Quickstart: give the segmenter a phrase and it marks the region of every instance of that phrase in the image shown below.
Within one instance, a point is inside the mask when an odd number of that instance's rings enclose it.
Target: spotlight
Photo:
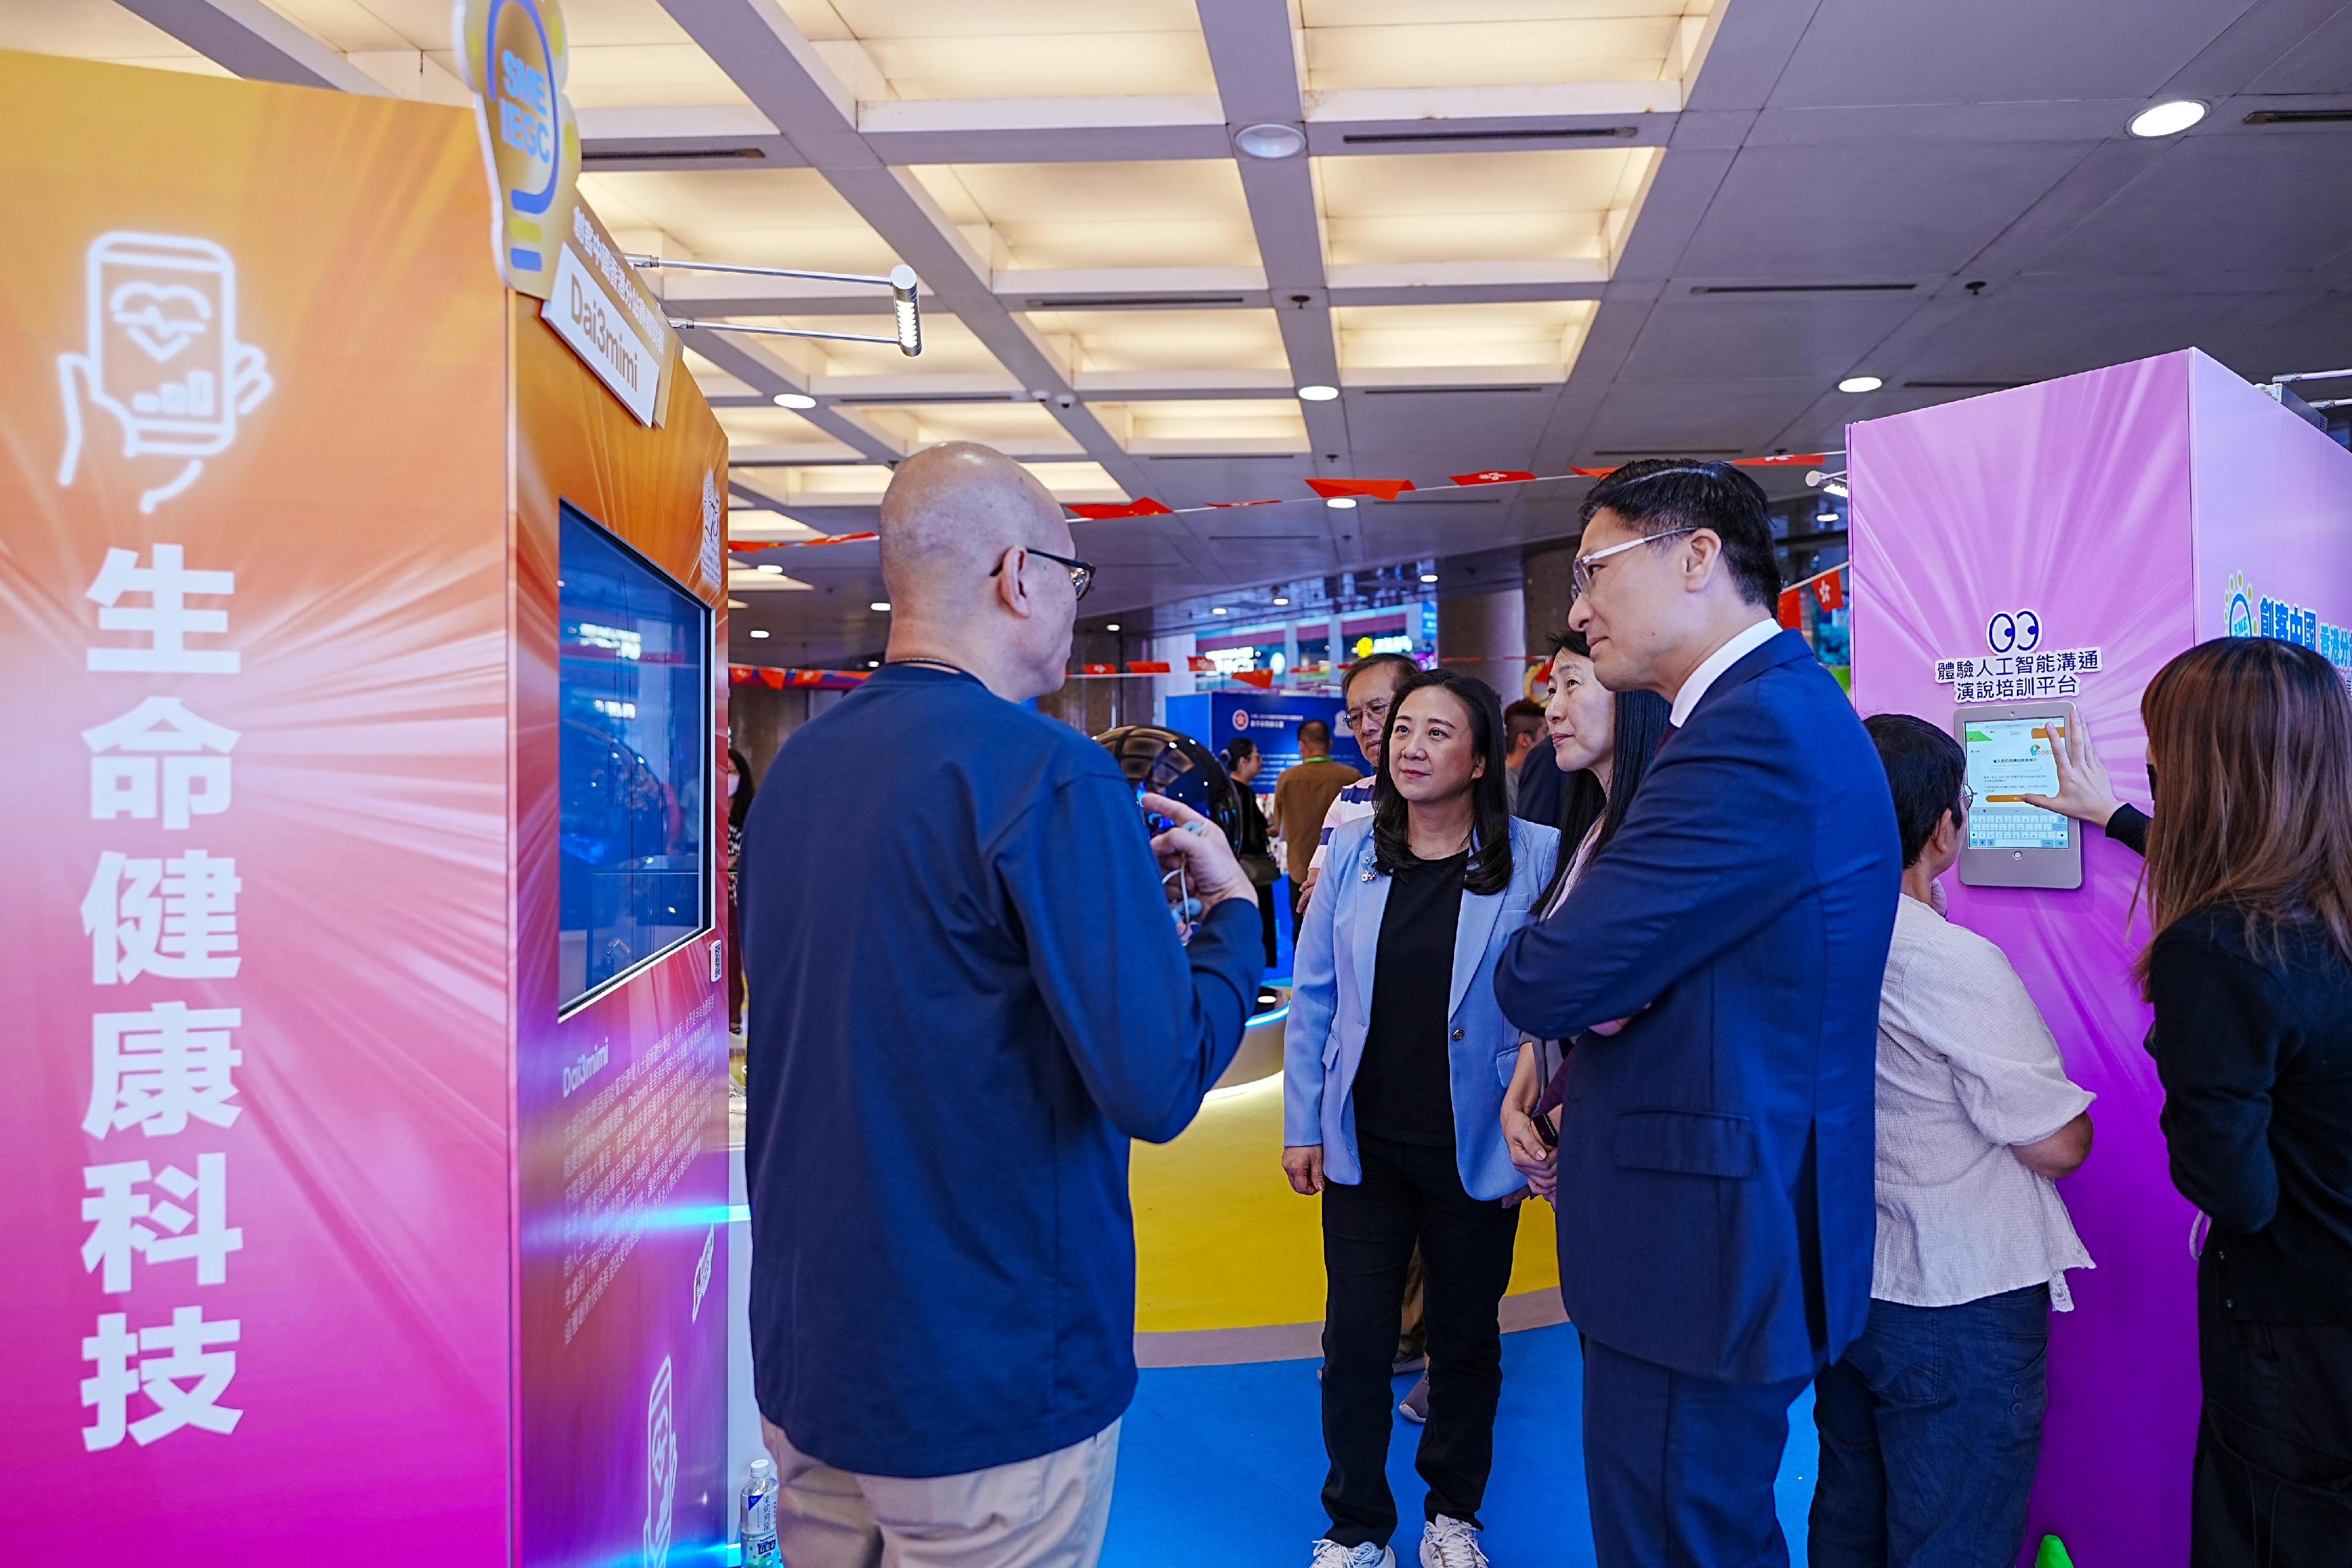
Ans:
[[[1884,384],[1882,378],[1871,375],[1857,375],[1843,379],[1837,383],[1837,390],[1843,393],[1857,394],[1872,392],[1881,389]]]
[[[2146,139],[2160,138],[2180,133],[2199,123],[2208,112],[2208,105],[2196,99],[2173,99],[2155,104],[2131,118],[2126,128],[2132,136]]]
[[[1214,607],[1212,611],[1212,614],[1221,616],[1230,613],[1225,607]]]
[[[1333,509],[1354,509],[1358,504],[1356,498],[1349,497],[1334,497],[1327,498],[1327,507]]]
[[[1297,389],[1297,394],[1301,400],[1310,402],[1326,402],[1337,399],[1339,395],[1338,387],[1320,383],[1305,385]]]
[[[1424,573],[1420,575],[1419,580],[1423,584],[1435,584],[1440,580],[1436,573]]]
[[[901,353],[910,358],[919,355],[921,349],[919,320],[917,301],[917,277],[912,268],[903,264],[894,267],[889,276],[894,305],[896,338]]]
[[[792,410],[802,411],[816,408],[818,400],[809,394],[796,392],[785,392],[774,395],[772,401],[778,406]]]
[[[890,612],[892,607],[890,601],[871,601],[869,605],[869,610],[875,612],[887,613]]]
[[[870,659],[866,661],[866,667],[870,669],[876,669],[880,667],[881,661],[877,659]]]
[[[784,572],[781,565],[771,563],[761,563],[756,565],[754,570],[761,574],[781,575]]]
[[[1110,632],[1117,632],[1122,630],[1120,623],[1106,623],[1105,630]]]
[[[1305,150],[1307,141],[1299,127],[1285,123],[1271,122],[1251,125],[1235,133],[1234,144],[1245,155],[1263,160],[1277,160],[1294,157]]]
[[[751,638],[758,640],[763,640],[769,638],[771,634],[768,631],[761,629],[752,629],[748,633]]]
[[[1271,602],[1276,606],[1286,606],[1291,602],[1287,597],[1275,597]]]

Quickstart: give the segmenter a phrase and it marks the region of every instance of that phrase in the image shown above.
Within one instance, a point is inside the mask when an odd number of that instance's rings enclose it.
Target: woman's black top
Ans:
[[[1234,786],[1240,803],[1240,831],[1235,852],[1238,855],[1270,855],[1270,830],[1251,785],[1236,782]]]
[[[1466,852],[1444,860],[1412,862],[1392,873],[1378,942],[1367,1039],[1352,1091],[1358,1132],[1396,1142],[1451,1147],[1454,1141],[1449,1069],[1450,1002],[1454,946],[1469,855]]]
[[[2126,802],[2120,806],[2105,825],[2105,835],[2144,857],[2146,853],[2146,838],[2151,821],[2150,817]]]
[[[2213,1221],[2199,1269],[2205,1309],[2226,1318],[2284,1323],[2352,1323],[2352,967],[2319,926],[2290,927],[2274,957],[2250,947],[2244,915],[2232,908],[2196,911],[2168,927],[2155,939],[2149,965],[2156,1022],[2148,1041],[2167,1095],[2161,1120],[2176,1187]]]

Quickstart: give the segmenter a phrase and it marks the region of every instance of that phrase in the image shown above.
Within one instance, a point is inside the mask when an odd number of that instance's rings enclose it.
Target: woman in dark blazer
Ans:
[[[2061,794],[2031,801],[2097,824],[2147,858],[2145,887],[2157,933],[2137,967],[2155,1016],[2148,1043],[2167,1094],[2161,1119],[2176,1186],[2212,1222],[2198,1264],[2200,1353],[2203,1394],[2192,1493],[2192,1568],[2341,1568],[2352,1560],[2352,710],[2335,669],[2316,652],[2272,638],[2206,642],[2168,664],[2143,695],[2152,789],[2161,780],[2161,810],[2149,816],[2120,802],[2079,721],[2058,749]]]

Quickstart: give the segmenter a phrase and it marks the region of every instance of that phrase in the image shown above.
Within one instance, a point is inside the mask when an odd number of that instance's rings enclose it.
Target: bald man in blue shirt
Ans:
[[[793,1568],[866,1568],[883,1557],[909,1568],[1089,1567],[1100,1552],[1121,1419],[1133,1393],[1134,1248],[1128,1190],[1129,1140],[1166,1141],[1183,1130],[1237,1049],[1263,968],[1255,891],[1222,835],[1182,805],[1145,798],[1180,825],[1151,840],[1123,771],[1094,740],[1020,705],[1061,685],[1087,577],[1058,506],[1032,476],[988,447],[950,443],[902,463],[881,504],[881,556],[894,617],[886,663],[862,687],[790,737],[773,762],[747,821],[741,915],[751,997],[747,1158],[753,1241],[751,1322],[757,1397],[778,1469],[780,1543]],[[1162,894],[1161,870],[1181,864],[1202,910],[1185,946]]]

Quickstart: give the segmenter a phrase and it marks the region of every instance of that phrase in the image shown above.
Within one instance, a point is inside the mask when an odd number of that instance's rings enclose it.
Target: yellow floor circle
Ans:
[[[1281,1170],[1282,1082],[1277,1074],[1213,1092],[1192,1126],[1168,1145],[1135,1145],[1131,1178],[1138,1257],[1138,1331],[1140,1334],[1247,1328],[1321,1322],[1325,1302],[1318,1199],[1294,1194]],[[1556,1290],[1558,1280],[1551,1208],[1539,1201],[1524,1202],[1510,1293]]]

